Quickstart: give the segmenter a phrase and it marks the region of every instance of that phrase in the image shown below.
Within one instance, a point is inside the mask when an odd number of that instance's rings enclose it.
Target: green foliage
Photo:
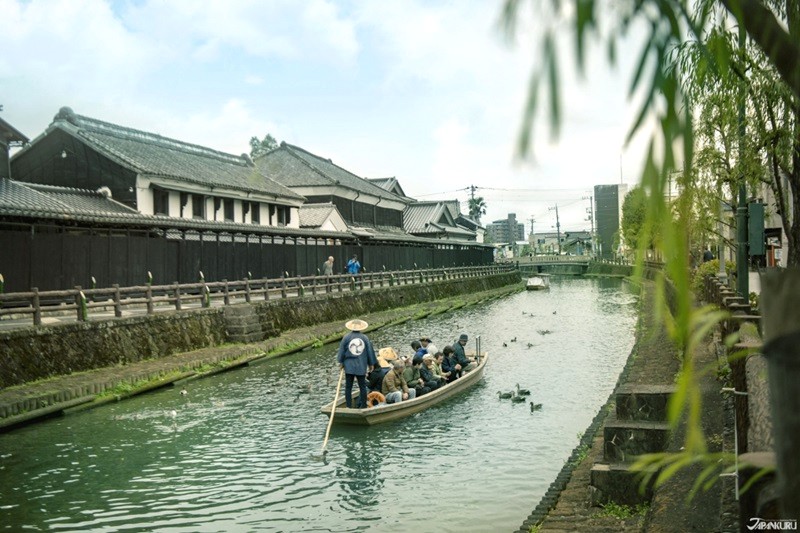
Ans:
[[[270,151],[278,147],[280,143],[270,134],[268,132],[262,140],[255,136],[251,137],[249,143],[251,148],[250,155],[253,159]]]
[[[632,189],[625,197],[623,202],[622,211],[621,230],[622,236],[627,247],[634,250],[639,247],[640,239],[646,217],[647,199],[645,192],[642,188],[637,186]],[[649,247],[649,243],[645,246]]]
[[[692,290],[696,295],[701,293],[703,289],[704,280],[707,275],[717,275],[719,272],[719,259],[714,259],[700,264],[692,273]],[[725,265],[726,274],[729,276],[735,271],[736,266],[735,262],[727,261]]]
[[[470,217],[477,221],[480,221],[480,217],[486,214],[486,210],[487,206],[485,201],[483,197],[471,197],[468,201],[468,210]]]
[[[757,313],[758,313],[759,307],[759,294],[754,292],[750,292],[749,297],[749,301],[751,309],[752,312]]]
[[[623,520],[635,517],[645,517],[650,505],[645,503],[634,506],[622,505],[612,502],[601,505],[602,510],[596,513],[596,516],[605,517],[612,517]]]
[[[647,32],[629,92],[640,97],[641,106],[629,130],[628,141],[652,118],[657,124],[647,149],[640,185],[646,213],[637,230],[629,227],[636,242],[636,276],[642,275],[648,245],[652,242],[667,259],[663,276],[656,277],[656,312],[677,348],[683,365],[668,407],[668,419],[673,428],[685,421],[685,439],[682,451],[676,454],[654,454],[643,458],[635,464],[648,478],[655,475],[659,485],[681,468],[699,463],[704,467],[691,493],[711,485],[728,457],[708,453],[701,423],[701,394],[693,358],[695,351],[725,314],[711,306],[694,308],[689,259],[694,242],[704,243],[712,233],[719,202],[738,187],[743,175],[755,183],[765,173],[761,167],[771,152],[758,152],[759,143],[741,137],[737,103],[744,90],[753,88],[742,83],[751,68],[762,68],[759,79],[783,85],[769,62],[749,62],[728,26],[730,13],[719,0],[699,0],[689,8],[685,0],[647,0],[623,3],[611,18],[611,27],[600,36],[597,25],[604,3],[591,0],[540,2],[532,0],[505,0],[503,20],[507,29],[513,30],[522,4],[530,5],[538,22],[542,20],[540,65],[532,73],[518,146],[519,153],[527,155],[532,141],[532,125],[538,109],[542,90],[547,90],[550,131],[557,136],[561,114],[559,70],[556,36],[569,26],[576,37],[575,65],[582,72],[590,36],[608,40],[609,61],[616,60],[616,39],[636,24]],[[784,89],[781,102],[771,97],[782,89],[767,93],[761,103],[763,130],[777,132],[785,115],[790,123],[798,116],[797,96]],[[782,157],[800,144],[795,131],[794,141],[773,136],[771,156],[774,176],[789,175],[795,190],[800,190],[800,170],[795,171]],[[674,290],[668,308],[665,288],[669,282]],[[677,179],[678,198],[672,202],[673,179]],[[739,22],[753,29],[759,25],[740,18]],[[781,110],[771,116],[768,103]],[[786,34],[782,28],[772,28],[779,34]],[[706,111],[705,121],[695,119]],[[754,7],[756,0],[742,0]]]

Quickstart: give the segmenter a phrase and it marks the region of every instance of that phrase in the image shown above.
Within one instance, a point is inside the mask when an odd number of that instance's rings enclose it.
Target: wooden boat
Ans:
[[[336,407],[334,415],[334,423],[340,424],[363,425],[374,425],[403,418],[427,409],[465,391],[477,383],[482,377],[489,358],[488,354],[484,352],[480,357],[478,366],[474,369],[453,382],[422,396],[397,403],[359,409],[345,407],[345,399],[341,398]],[[330,416],[333,406],[333,401],[321,408],[321,412]],[[354,399],[358,397],[356,392]]]
[[[549,289],[549,277],[543,274],[539,274],[529,278],[526,285],[526,290],[545,290]]]

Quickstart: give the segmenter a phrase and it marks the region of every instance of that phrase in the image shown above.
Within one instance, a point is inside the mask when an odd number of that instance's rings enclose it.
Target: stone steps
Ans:
[[[260,320],[255,307],[249,304],[235,305],[224,307],[224,314],[226,333],[228,341],[235,343],[252,343],[264,340],[264,334]]]
[[[668,443],[670,428],[668,422],[654,421],[621,421],[612,416],[607,421],[604,428],[604,460],[611,462],[632,462],[640,455],[664,451]]]
[[[590,492],[592,504],[597,505],[612,502],[623,505],[634,505],[650,501],[653,493],[652,480],[647,486],[641,487],[641,479],[636,473],[631,471],[631,465],[640,455],[665,451],[669,442],[670,434],[670,427],[667,421],[667,405],[674,388],[670,385],[638,385],[630,387],[622,387],[615,393],[616,403],[615,412],[608,417],[603,427],[603,462],[598,462],[593,465],[590,472]]]

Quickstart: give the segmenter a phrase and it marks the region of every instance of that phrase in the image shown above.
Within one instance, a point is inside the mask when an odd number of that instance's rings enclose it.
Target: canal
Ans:
[[[464,332],[470,335],[469,349],[478,334],[491,358],[482,382],[461,396],[404,420],[370,428],[333,427],[327,462],[318,460],[327,421],[318,408],[332,399],[336,381],[334,344],[187,384],[183,395],[178,388],[166,389],[87,412],[41,423],[0,436],[0,528],[7,531],[138,531],[194,532],[269,531],[510,531],[516,529],[536,505],[612,389],[633,345],[638,300],[634,288],[618,279],[552,278],[550,292],[521,292],[488,304],[376,331],[370,335],[376,348],[392,344],[401,354],[410,352],[409,341],[426,333],[440,349]],[[497,391],[511,391],[516,384],[532,390],[532,400],[544,407],[533,414],[527,405],[498,399]]]

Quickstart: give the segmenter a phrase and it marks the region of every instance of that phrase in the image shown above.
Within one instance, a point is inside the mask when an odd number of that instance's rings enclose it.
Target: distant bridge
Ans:
[[[521,257],[514,260],[520,271],[525,275],[540,273],[555,273],[567,275],[580,275],[585,274],[592,259],[590,256],[583,255],[579,256],[573,255],[538,255],[534,256]]]

